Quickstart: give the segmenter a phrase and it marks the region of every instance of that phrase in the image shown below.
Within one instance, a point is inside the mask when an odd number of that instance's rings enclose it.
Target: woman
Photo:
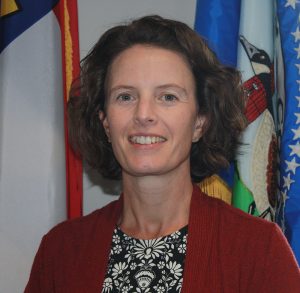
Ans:
[[[60,224],[44,236],[33,266],[30,279],[25,292],[248,292],[300,292],[300,274],[294,257],[284,237],[275,224],[248,215],[204,194],[193,184],[227,166],[234,156],[241,131],[245,126],[243,111],[243,95],[239,73],[233,69],[223,67],[199,36],[183,23],[154,16],[147,16],[125,25],[114,27],[106,32],[83,61],[79,89],[74,87],[73,95],[69,103],[70,134],[76,148],[85,159],[105,176],[113,179],[122,178],[123,192],[120,199],[87,216]]]

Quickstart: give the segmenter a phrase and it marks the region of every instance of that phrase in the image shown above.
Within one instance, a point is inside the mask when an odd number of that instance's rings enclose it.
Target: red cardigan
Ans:
[[[296,261],[286,240],[276,224],[250,216],[224,203],[220,200],[209,197],[202,193],[198,187],[194,187],[191,203],[188,231],[188,242],[182,293],[205,293],[229,292],[256,293],[293,293],[300,292],[300,274]],[[106,272],[113,232],[122,208],[122,201],[118,200],[87,216],[59,224],[44,236],[34,261],[29,281],[24,293],[63,292],[81,292],[101,292],[104,278]]]

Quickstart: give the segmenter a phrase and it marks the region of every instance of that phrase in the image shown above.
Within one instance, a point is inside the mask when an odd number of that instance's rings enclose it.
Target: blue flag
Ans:
[[[282,227],[293,249],[299,264],[300,264],[300,29],[299,25],[300,3],[296,1],[277,0],[277,4],[279,25],[283,58],[285,71],[285,103],[283,131],[281,140],[280,161],[280,172],[281,176],[280,181],[280,191],[281,199],[277,217],[278,222]]]
[[[31,26],[48,13],[49,13],[58,1],[59,0],[54,0],[40,1],[36,0],[8,1],[4,1],[1,4],[0,29],[0,54],[4,48]]]
[[[237,52],[239,28],[241,0],[228,0],[224,1],[216,0],[198,0],[197,2],[195,24],[195,30],[207,40],[210,47],[216,54],[223,64],[232,66],[236,66],[237,60]]]
[[[206,39],[208,45],[216,54],[218,58],[223,64],[235,67],[237,64],[237,50],[238,46],[240,13],[241,0],[233,0],[225,1],[213,0],[209,1],[203,0],[198,0],[197,2],[194,28],[200,35]],[[212,190],[203,189],[208,195],[221,193],[220,194],[226,193],[227,202],[231,204],[231,195],[234,182],[234,166],[232,162],[229,168],[221,170],[217,177],[214,177]]]

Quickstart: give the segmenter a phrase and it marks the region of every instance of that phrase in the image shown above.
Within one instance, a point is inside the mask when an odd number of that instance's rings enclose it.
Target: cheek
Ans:
[[[195,126],[194,120],[189,119],[188,115],[191,115],[191,113],[181,113],[183,114],[177,117],[180,117],[173,121],[173,126],[174,124],[173,130],[179,134],[184,138],[187,139],[191,138],[194,132]]]
[[[111,120],[114,122],[110,123],[109,124],[109,130],[111,138],[115,138],[119,136],[121,131],[122,131],[122,125],[118,123],[119,122],[115,120]]]
[[[122,116],[110,116],[110,119],[108,120],[109,130],[110,135],[112,142],[113,143],[118,141],[126,136],[126,131],[128,124],[126,117]]]

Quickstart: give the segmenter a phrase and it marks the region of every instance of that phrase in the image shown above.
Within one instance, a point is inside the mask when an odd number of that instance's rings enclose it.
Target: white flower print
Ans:
[[[170,287],[172,287],[176,284],[177,280],[172,280],[170,284]]]
[[[186,244],[184,243],[180,244],[178,247],[178,251],[181,253],[185,253],[186,251]]]
[[[125,234],[124,235],[124,239],[126,242],[131,240],[131,237]]]
[[[115,292],[122,293],[165,293],[172,292],[180,293],[182,286],[182,279],[184,262],[187,245],[187,227],[167,236],[156,239],[148,240],[139,240],[126,235],[118,227],[114,232],[112,239],[112,245],[106,274],[102,289],[102,293],[111,293]]]
[[[168,249],[174,250],[174,246],[175,248],[174,243],[174,241],[171,237],[171,241],[169,243]]]
[[[181,235],[180,231],[177,231],[173,233],[172,232],[171,237],[176,239],[179,238],[180,234]]]
[[[154,259],[160,255],[163,254],[163,251],[165,247],[165,242],[160,239],[162,238],[157,238],[159,239],[149,240],[141,240],[137,243],[135,247],[134,252],[137,257],[141,259],[143,258],[147,259],[151,258]]]
[[[156,289],[157,293],[164,293],[165,292],[165,288],[162,286],[158,286],[155,288],[153,289]]]
[[[146,290],[140,289],[139,287],[136,288],[136,292],[133,293],[150,293],[150,288],[144,289]]]
[[[115,245],[113,248],[113,250],[115,254],[119,254],[122,250],[122,247],[119,245]]]
[[[159,261],[158,265],[157,265],[159,269],[163,269],[165,267],[165,263],[163,261]]]
[[[134,256],[134,253],[131,248],[125,255],[125,259],[127,259],[127,262],[130,262]]]
[[[170,271],[171,275],[172,273],[176,279],[177,279],[182,276],[182,273],[183,269],[181,268],[181,264],[178,264],[175,260],[174,262],[170,261],[166,266]]]
[[[166,250],[164,251],[164,255],[166,262],[170,261],[168,260],[173,257],[173,255],[172,251],[168,250]]]
[[[110,292],[112,289],[112,279],[109,277],[104,280],[104,281],[102,293],[106,292]]]
[[[128,293],[131,288],[132,290],[133,286],[129,285],[125,285],[124,287],[123,285],[121,292],[124,293]]]
[[[176,289],[177,291],[181,291],[183,280],[183,278],[182,278],[180,279],[179,279]]]
[[[134,262],[133,261],[130,265],[130,269],[133,270],[135,270],[137,266],[138,265]]]
[[[120,285],[120,283],[118,279],[117,279],[114,280],[114,284],[118,289]]]
[[[120,236],[116,234],[114,234],[112,240],[113,242],[117,244],[120,243]]]
[[[155,264],[154,264],[152,259],[146,260],[142,259],[140,263],[139,262],[138,266],[146,268],[155,266]]]
[[[116,263],[112,269],[112,274],[113,278],[117,278],[118,276],[119,275],[123,273],[123,271],[127,269],[127,266],[125,262],[118,262],[120,263]]]

